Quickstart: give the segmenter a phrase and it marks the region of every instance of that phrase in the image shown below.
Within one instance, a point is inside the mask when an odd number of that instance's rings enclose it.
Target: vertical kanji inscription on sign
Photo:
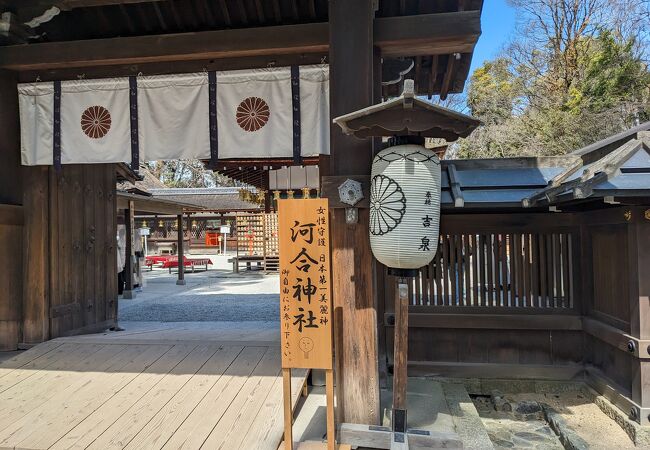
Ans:
[[[330,276],[328,199],[288,199],[279,201],[280,293],[282,368],[307,368],[332,369],[331,280]]]

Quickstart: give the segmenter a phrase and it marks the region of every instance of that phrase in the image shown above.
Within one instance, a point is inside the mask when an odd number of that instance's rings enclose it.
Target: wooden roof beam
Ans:
[[[417,56],[423,56],[456,53],[471,53],[481,33],[480,11],[463,11],[457,12],[415,15],[398,17],[376,18],[374,22],[374,35],[375,45],[380,47],[382,57]]]
[[[36,70],[77,67],[88,67],[108,65],[180,61],[257,56],[298,54],[328,52],[328,23],[318,23],[317,24],[293,25],[158,35],[33,44],[0,47],[0,67],[15,70]]]
[[[17,45],[0,47],[0,68],[16,70],[34,70],[162,62],[204,60],[209,59],[318,53],[327,52],[329,47],[329,26],[327,22],[315,23],[170,34]],[[380,48],[383,56],[409,56],[471,52],[480,34],[480,11],[459,12],[375,19],[374,34],[375,45]]]

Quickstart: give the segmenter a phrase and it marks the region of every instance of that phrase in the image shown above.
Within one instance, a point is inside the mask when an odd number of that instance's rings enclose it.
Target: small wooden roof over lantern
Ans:
[[[345,134],[352,135],[360,138],[379,137],[415,136],[444,139],[450,142],[462,137],[467,137],[482,122],[472,117],[428,102],[420,99],[415,95],[414,81],[407,78],[404,82],[404,89],[401,96],[336,118],[332,121],[340,126]]]

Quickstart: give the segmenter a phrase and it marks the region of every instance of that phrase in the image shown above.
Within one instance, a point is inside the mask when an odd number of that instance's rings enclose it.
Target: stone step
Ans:
[[[463,383],[456,383],[426,378],[418,378],[410,377],[408,381],[407,404],[407,423],[409,429],[418,429],[441,434],[455,434],[462,440],[464,449],[481,450],[494,448],[476,409]],[[391,427],[392,390],[381,391],[381,403],[383,415],[383,426]],[[392,379],[388,379],[388,386],[392,385]]]
[[[441,384],[448,407],[450,413],[454,424],[455,430],[462,441],[465,449],[488,450],[492,450],[494,447],[476,408],[468,393],[464,384],[451,382],[442,382]]]

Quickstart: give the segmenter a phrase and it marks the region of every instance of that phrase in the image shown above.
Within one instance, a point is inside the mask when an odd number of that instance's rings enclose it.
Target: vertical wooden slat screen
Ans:
[[[493,233],[465,233],[441,234],[438,251],[430,265],[423,268],[409,286],[409,293],[413,306],[428,307],[476,307],[485,308],[570,309],[575,307],[572,280],[574,255],[572,248],[572,232],[552,232]]]

